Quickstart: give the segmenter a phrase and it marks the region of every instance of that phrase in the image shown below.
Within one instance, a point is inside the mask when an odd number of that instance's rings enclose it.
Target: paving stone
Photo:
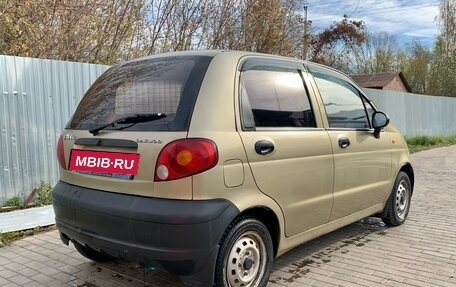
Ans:
[[[35,281],[31,281],[33,282],[30,282],[26,284],[22,285],[25,287],[47,287],[47,285],[46,284],[42,284]]]
[[[1,271],[0,276],[0,278],[4,278],[7,279],[15,276],[19,274],[16,272],[5,268],[5,269]]]
[[[25,276],[21,275],[17,275],[8,279],[10,280],[10,281],[17,284],[22,286],[26,284],[33,281],[29,278]]]
[[[54,281],[54,278],[51,277],[47,275],[43,274],[38,274],[31,277],[29,278],[36,282],[38,282],[42,284],[46,284]]]
[[[28,277],[34,276],[35,275],[40,273],[38,271],[28,267],[25,267],[21,269],[16,271],[17,274],[22,275]]]

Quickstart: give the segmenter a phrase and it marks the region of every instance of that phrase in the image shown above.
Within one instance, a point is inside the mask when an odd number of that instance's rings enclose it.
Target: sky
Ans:
[[[423,45],[432,47],[439,32],[438,28],[438,24],[435,20],[438,15],[438,10],[439,0],[387,0],[383,1],[367,0],[307,0],[308,20],[312,21],[312,27],[317,30],[327,27],[335,21],[341,20],[344,14],[349,16],[349,19],[356,20],[363,20],[369,32],[385,32],[395,35],[400,46],[405,47],[414,40],[420,41]]]

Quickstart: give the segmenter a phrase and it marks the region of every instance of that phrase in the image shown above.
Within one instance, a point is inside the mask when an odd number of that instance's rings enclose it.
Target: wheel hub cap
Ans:
[[[405,217],[408,206],[408,192],[409,192],[404,182],[401,182],[398,187],[396,193],[396,204],[397,216],[402,219]]]
[[[254,261],[249,258],[247,258],[244,262],[243,267],[245,268],[243,269],[249,270],[251,269],[254,263]]]
[[[260,272],[261,267],[261,252],[264,247],[260,246],[263,242],[257,242],[256,238],[251,237],[246,234],[238,239],[232,248],[227,263],[227,279],[231,287],[232,286],[246,287],[251,285],[255,280]]]

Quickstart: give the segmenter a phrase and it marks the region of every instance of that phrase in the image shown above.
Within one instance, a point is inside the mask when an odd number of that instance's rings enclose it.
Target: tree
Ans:
[[[301,57],[304,49],[304,24],[300,12],[306,0],[223,0],[219,1],[205,0],[83,0],[79,1],[61,0],[0,0],[0,54],[111,64],[137,57],[164,52],[191,49],[232,49],[277,54],[285,56]],[[315,60],[331,65],[336,63],[348,46],[357,45],[364,40],[362,22],[352,21],[344,18],[340,23],[336,23],[320,34],[313,37],[311,49]]]
[[[426,94],[430,94],[429,88],[430,74],[431,64],[434,59],[434,55],[430,49],[424,46],[418,41],[413,41],[408,48],[406,53],[400,51],[397,56],[399,66],[412,90],[415,93]]]
[[[434,95],[456,97],[456,30],[456,0],[441,0],[439,7],[439,14],[438,18],[440,26],[440,33],[435,44],[434,51],[435,56],[431,68],[431,76],[429,84],[429,92]]]
[[[365,24],[361,21],[350,20],[344,14],[344,18],[339,22],[335,23],[318,34],[311,37],[311,55],[310,59],[313,61],[335,67],[340,68],[340,62],[346,55],[350,48],[360,45],[366,40]]]
[[[456,97],[456,51],[448,51],[448,43],[439,37],[436,42],[434,50],[434,60],[431,65],[429,87],[429,93],[433,95],[439,96],[443,96]]]
[[[26,13],[26,9],[16,1],[0,0],[0,54],[14,55],[17,54],[19,55],[28,56],[28,45],[19,39],[31,34],[32,29],[31,24],[24,16]],[[24,0],[24,5],[30,4],[30,0]]]
[[[352,66],[353,72],[365,74],[382,72],[395,71],[398,69],[397,64],[397,56],[400,50],[395,36],[384,32],[380,32],[378,33],[368,33],[365,42],[360,45],[356,45],[352,50],[353,58],[353,62]]]
[[[223,1],[209,1],[203,9],[204,21],[202,24],[202,32],[200,36],[200,47],[206,47],[210,49],[225,49],[230,46],[230,44],[233,39],[237,29],[237,23],[239,23],[241,19],[243,11],[240,7],[241,1],[237,0],[227,0]]]
[[[243,50],[278,54],[286,56],[294,56],[297,54],[296,47],[296,39],[302,39],[303,31],[300,21],[301,18],[297,12],[302,4],[302,0],[226,0],[224,1],[210,1],[206,8],[208,12],[206,16],[209,20],[204,27],[205,32],[201,37],[206,40],[208,48]]]
[[[136,24],[141,18],[142,0],[94,0],[74,1],[64,0],[60,1],[48,0],[19,0],[13,1],[1,0],[1,7],[5,7],[0,15],[0,22],[6,24],[1,35],[2,46],[0,52],[13,55],[76,61],[85,61],[97,63],[112,63],[125,58],[126,51],[131,48],[130,41],[136,28]],[[21,20],[16,23],[16,19]]]
[[[456,48],[456,0],[441,0],[439,6],[439,15],[437,19],[439,23],[441,33],[439,37],[440,42],[438,48],[447,56],[452,54]]]

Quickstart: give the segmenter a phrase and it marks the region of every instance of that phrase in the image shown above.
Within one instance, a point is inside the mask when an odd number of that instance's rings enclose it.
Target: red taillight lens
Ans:
[[[207,170],[215,166],[218,161],[218,153],[216,144],[212,141],[207,139],[184,139],[174,141],[166,145],[161,151],[158,157],[156,165],[154,179],[156,182],[173,180],[190,176]]]
[[[64,152],[64,148],[63,139],[61,135],[58,141],[57,150],[57,156],[59,164],[61,168],[66,169],[65,158]]]

